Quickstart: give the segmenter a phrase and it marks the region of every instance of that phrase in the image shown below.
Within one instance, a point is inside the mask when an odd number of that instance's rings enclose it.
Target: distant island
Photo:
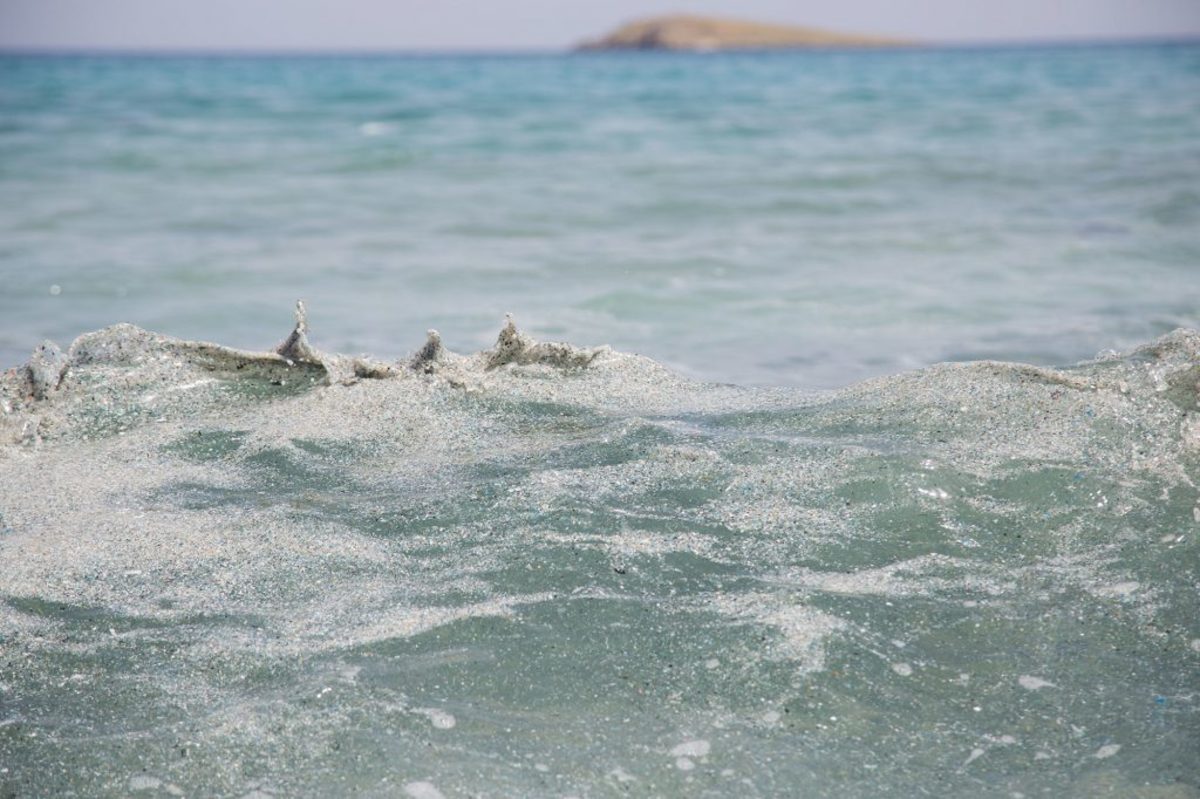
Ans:
[[[576,49],[588,51],[623,50],[677,50],[706,51],[711,50],[842,47],[888,47],[909,45],[913,42],[898,39],[834,32],[813,28],[684,15],[674,15],[642,19],[624,24],[604,37],[582,43]]]

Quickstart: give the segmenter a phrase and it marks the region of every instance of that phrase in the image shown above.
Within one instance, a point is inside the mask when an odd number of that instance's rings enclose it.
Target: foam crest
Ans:
[[[467,357],[449,352],[436,330],[429,331],[427,341],[415,354],[393,361],[323,352],[310,343],[306,305],[297,301],[294,328],[273,351],[246,351],[207,342],[176,339],[123,323],[79,336],[65,354],[49,340],[36,348],[27,363],[0,376],[3,417],[0,421],[0,446],[35,444],[48,437],[60,437],[82,429],[89,435],[97,427],[84,422],[116,407],[124,419],[112,426],[123,429],[165,411],[188,414],[250,398],[267,399],[318,386],[351,385],[363,380],[385,380],[424,376],[460,388],[481,386],[489,372],[526,367],[543,367],[567,371],[585,369],[609,349],[581,349],[568,344],[540,342],[519,331],[510,315],[492,348]],[[177,395],[171,408],[147,406],[169,394]]]

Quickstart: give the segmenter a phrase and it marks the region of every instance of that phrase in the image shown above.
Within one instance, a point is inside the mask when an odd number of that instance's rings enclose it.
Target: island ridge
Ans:
[[[914,44],[901,39],[834,32],[814,28],[685,15],[670,15],[643,19],[626,23],[604,37],[581,43],[576,49],[588,51],[621,50],[696,50],[812,48],[835,47],[893,47]]]

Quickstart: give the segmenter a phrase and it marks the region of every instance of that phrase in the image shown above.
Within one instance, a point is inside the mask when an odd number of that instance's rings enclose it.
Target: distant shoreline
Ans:
[[[626,22],[602,36],[580,42],[575,49],[582,51],[651,50],[712,52],[736,50],[785,49],[871,48],[907,47],[920,42],[906,38],[846,32],[786,23],[771,23],[743,19],[685,14],[672,14],[647,17]]]

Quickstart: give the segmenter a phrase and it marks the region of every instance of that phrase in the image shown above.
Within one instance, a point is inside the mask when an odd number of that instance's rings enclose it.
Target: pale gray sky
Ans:
[[[460,0],[0,0],[0,48],[77,49],[359,50],[517,49],[566,47],[580,39],[602,33],[622,21],[642,15],[682,11],[816,26],[861,33],[889,34],[938,41],[977,41],[1175,36],[1200,36],[1200,0],[811,0]]]

